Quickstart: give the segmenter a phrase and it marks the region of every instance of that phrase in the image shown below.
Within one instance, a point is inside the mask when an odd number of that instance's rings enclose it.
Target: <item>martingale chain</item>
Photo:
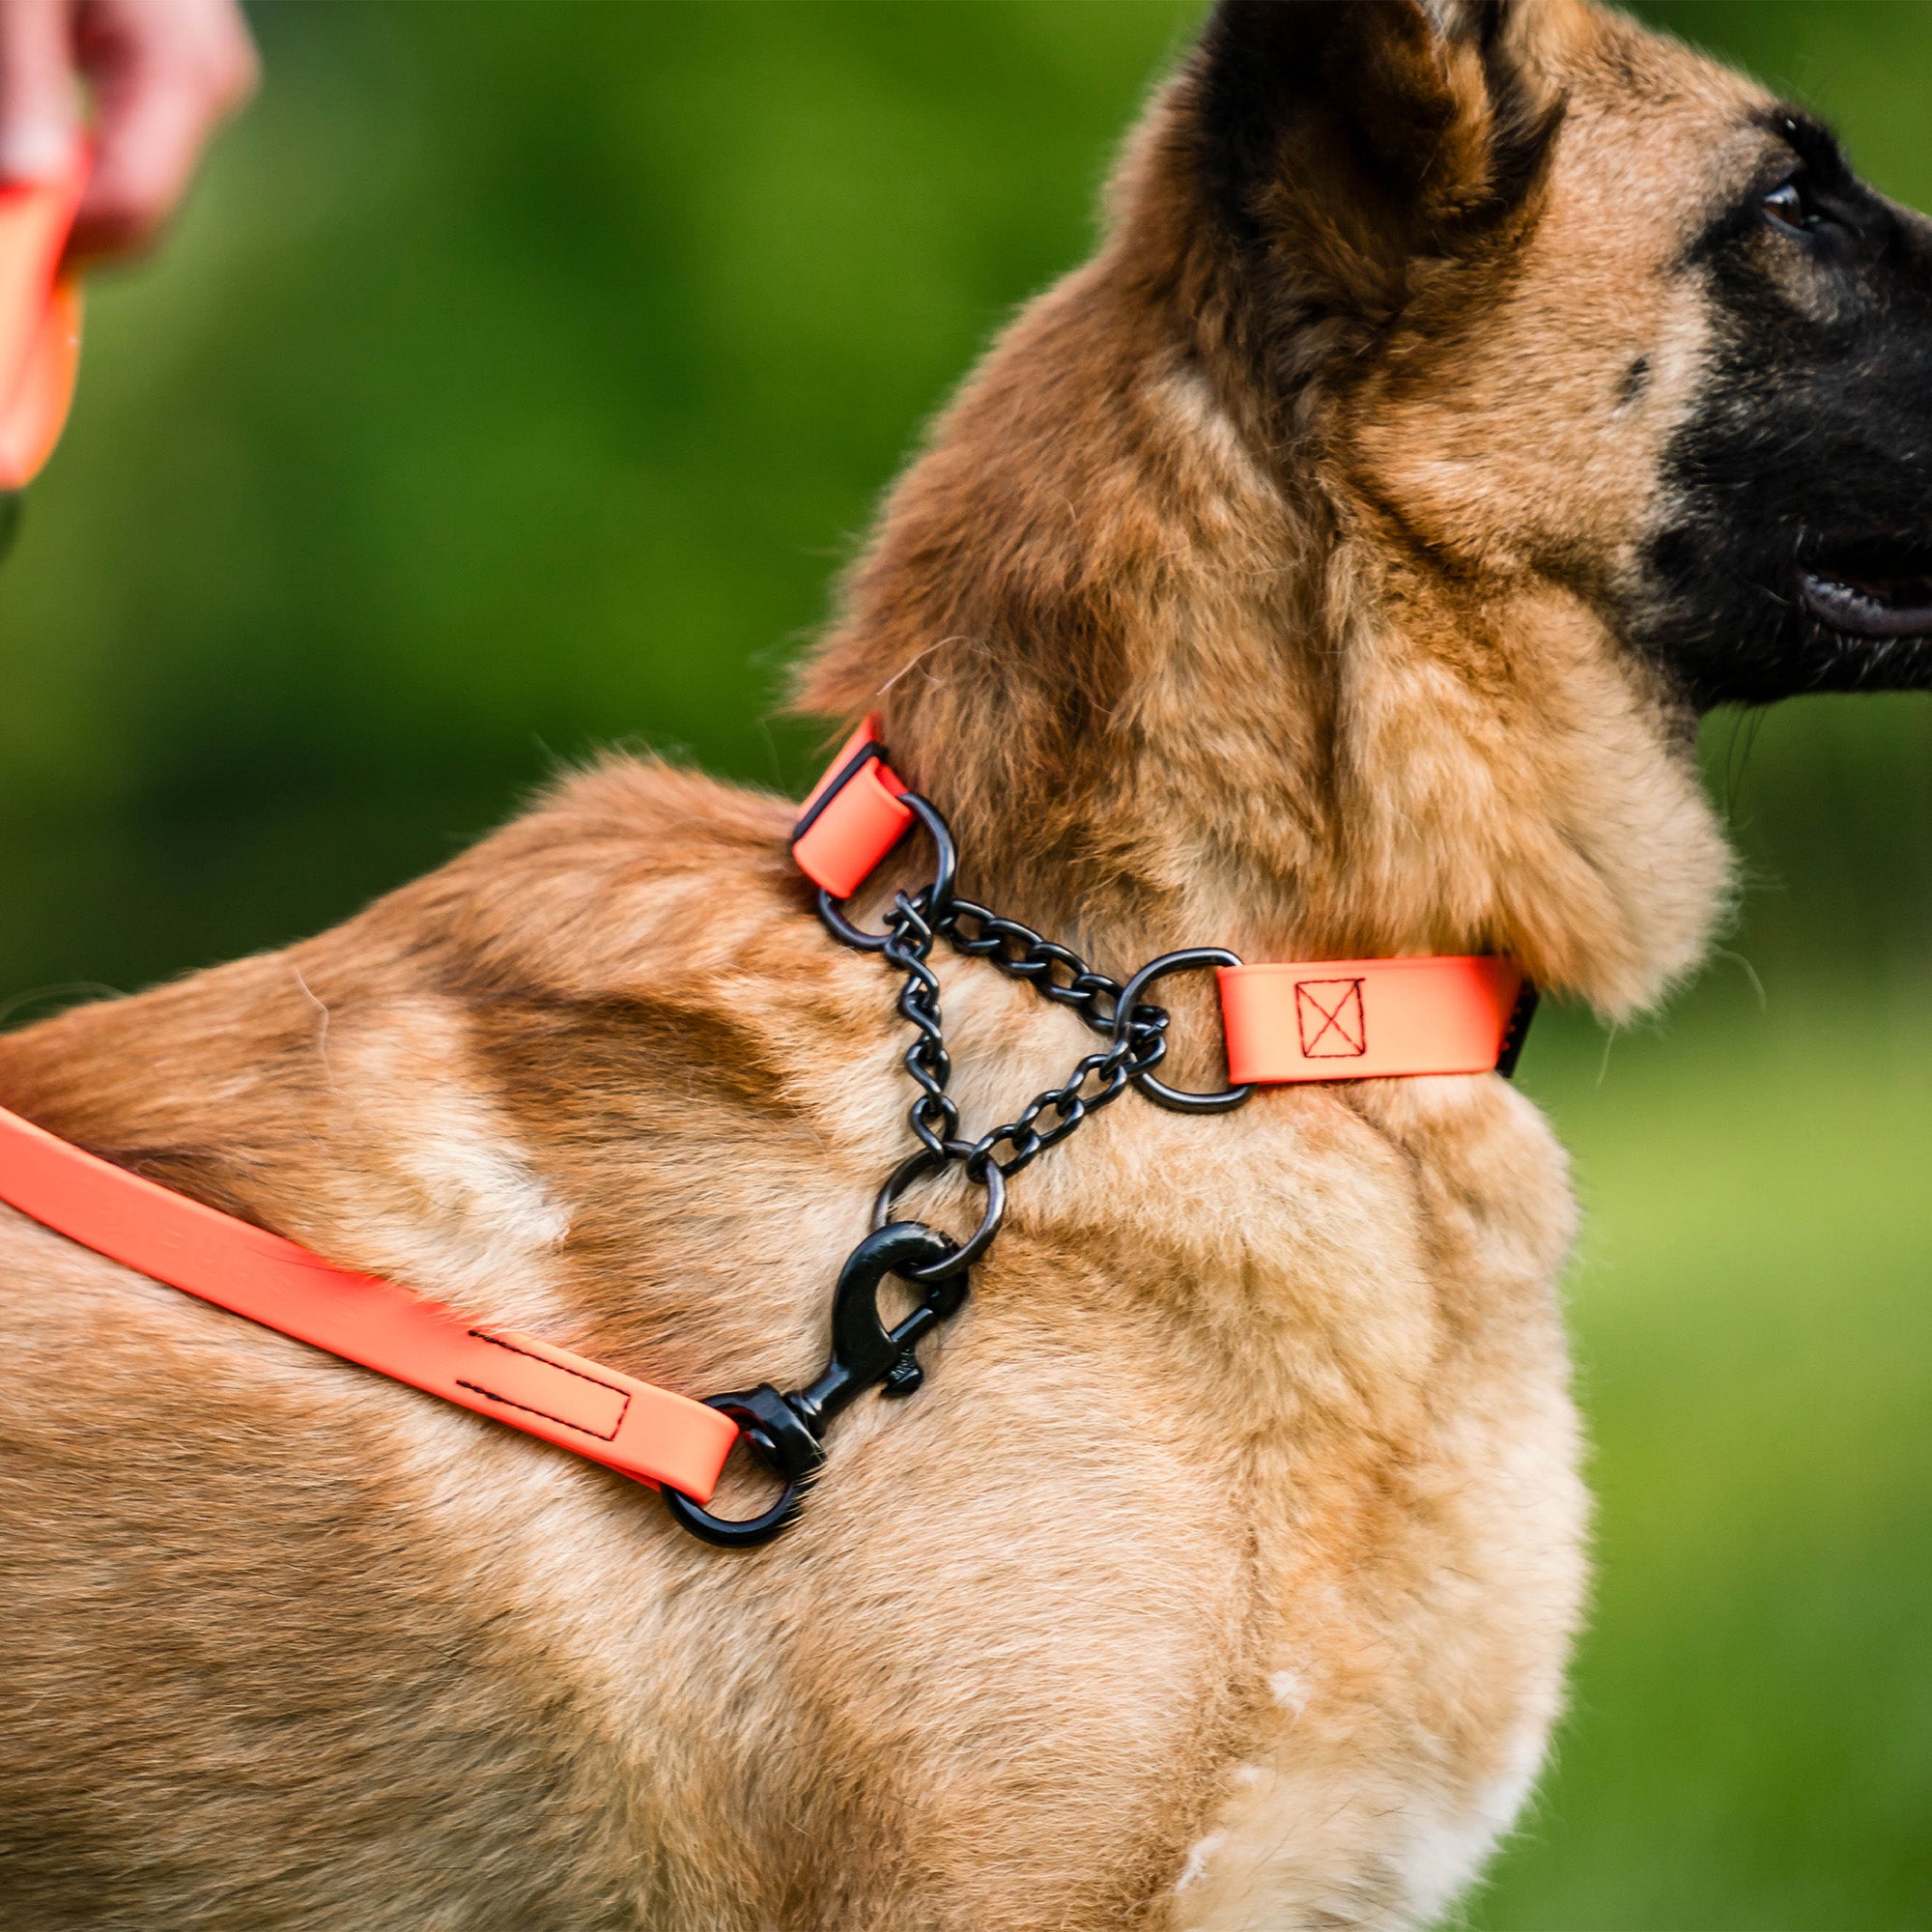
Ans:
[[[992,1237],[1005,1206],[1002,1182],[1071,1134],[1166,1056],[1169,1017],[1165,1009],[1143,1003],[1122,1013],[1121,984],[1090,968],[1069,950],[970,901],[952,897],[935,914],[929,914],[925,892],[911,897],[901,891],[895,898],[881,953],[906,977],[896,1008],[917,1031],[902,1062],[919,1090],[907,1119],[922,1148],[888,1179],[875,1209],[875,1225],[882,1225],[899,1192],[915,1178],[958,1162],[969,1181],[988,1189],[987,1213],[971,1240],[942,1265],[948,1273],[965,1267]],[[947,1091],[952,1064],[944,1042],[937,978],[928,962],[935,939],[941,934],[965,955],[980,957],[1056,1003],[1067,1006],[1108,1045],[1080,1059],[1065,1081],[1039,1094],[1012,1120],[970,1142],[960,1139],[957,1109]]]
[[[907,791],[899,796],[933,839],[935,877],[917,893],[896,893],[881,932],[867,931],[848,922],[828,891],[818,893],[819,917],[840,943],[879,954],[904,978],[895,1008],[915,1032],[902,1062],[917,1090],[907,1117],[918,1147],[887,1179],[874,1203],[871,1232],[847,1260],[834,1293],[831,1358],[815,1382],[783,1395],[771,1384],[708,1400],[737,1422],[753,1456],[785,1484],[778,1502],[752,1519],[720,1519],[672,1488],[662,1492],[673,1519],[706,1542],[739,1548],[769,1541],[791,1521],[825,1458],[821,1440],[830,1419],[870,1386],[889,1398],[911,1395],[924,1378],[915,1345],[964,1304],[968,1270],[989,1246],[1004,1219],[1008,1180],[1134,1085],[1164,1106],[1198,1112],[1224,1112],[1249,1097],[1246,1086],[1212,1094],[1178,1093],[1153,1077],[1167,1051],[1169,1013],[1140,997],[1149,984],[1169,973],[1239,962],[1223,949],[1204,948],[1164,954],[1122,984],[1093,970],[1071,951],[952,893],[956,855],[949,827],[929,801]],[[980,958],[1074,1012],[1106,1044],[1080,1058],[1064,1083],[1037,1094],[1015,1118],[971,1141],[962,1135],[931,952],[941,936],[963,955]],[[963,1243],[923,1223],[894,1218],[897,1201],[908,1185],[955,1166],[985,1194],[980,1224]],[[889,1329],[879,1313],[878,1293],[889,1274],[922,1291],[918,1306]]]

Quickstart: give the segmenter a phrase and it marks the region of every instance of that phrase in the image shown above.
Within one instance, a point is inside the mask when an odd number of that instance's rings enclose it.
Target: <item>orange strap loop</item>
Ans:
[[[790,841],[794,860],[810,880],[840,899],[850,896],[875,868],[913,822],[914,814],[899,799],[908,788],[886,765],[879,736],[880,720],[877,713],[869,715],[843,747],[801,808]]]
[[[288,1240],[125,1171],[0,1108],[0,1200],[52,1230],[157,1281],[654,1486],[668,1485],[707,1502],[739,1429],[722,1412],[516,1331],[477,1326],[457,1312],[384,1280],[339,1267]]]

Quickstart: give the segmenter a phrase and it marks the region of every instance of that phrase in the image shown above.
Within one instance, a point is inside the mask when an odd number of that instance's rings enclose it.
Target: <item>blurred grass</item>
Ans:
[[[1625,1928],[1921,1928],[1932,1923],[1932,1301],[1926,1176],[1932,1169],[1932,1001],[1918,979],[1833,985],[1824,974],[1770,971],[1762,1009],[1742,975],[1718,977],[1664,1029],[1610,1041],[1570,1018],[1533,1040],[1520,1075],[1571,1146],[1588,1222],[1570,1294],[1582,1397],[1595,1439],[1599,1589],[1552,1776],[1469,1919],[1487,1932],[1625,1932]]]
[[[797,786],[811,765],[806,733],[765,722],[783,664],[914,433],[1012,305],[1082,254],[1106,160],[1140,94],[1199,15],[1196,0],[724,0],[448,6],[287,1],[258,10],[270,88],[218,154],[174,243],[151,269],[96,287],[77,414],[0,582],[0,1015],[83,983],[128,986],[326,925],[493,823],[560,761],[615,739],[684,751],[739,779]],[[1815,702],[1707,728],[1706,762],[1752,867],[1740,952],[1764,978],[1767,1009],[1723,960],[1657,1033],[1605,1042],[1574,1016],[1543,1021],[1523,1074],[1576,1148],[1590,1231],[1571,1293],[1602,1500],[1599,1602],[1554,1777],[1470,1921],[1491,1928],[1932,1927],[1932,1350],[1926,1160],[1932,1152],[1932,704],[1897,699]],[[1932,205],[1932,6],[1758,0],[1652,11],[1831,111],[1882,186]]]

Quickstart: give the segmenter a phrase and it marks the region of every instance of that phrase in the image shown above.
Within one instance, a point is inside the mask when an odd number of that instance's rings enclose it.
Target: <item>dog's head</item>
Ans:
[[[1193,78],[1199,170],[1238,278],[1230,306],[1267,353],[1277,403],[1324,381],[1337,402],[1365,493],[1451,568],[1523,565],[1576,586],[1698,708],[1814,691],[1932,685],[1932,224],[1866,187],[1815,119],[1662,36],[1565,0],[1229,0],[1210,21]]]
[[[1208,931],[1279,958],[1497,950],[1617,1013],[1647,1002],[1698,957],[1726,893],[1729,862],[1690,756],[1701,711],[1811,691],[1932,686],[1932,225],[1858,183],[1817,123],[1700,54],[1586,0],[1225,0],[1129,147],[1101,253],[1022,313],[900,484],[804,689],[810,707],[850,717],[881,704],[899,769],[935,795],[1022,908],[1134,902],[1146,940]]]

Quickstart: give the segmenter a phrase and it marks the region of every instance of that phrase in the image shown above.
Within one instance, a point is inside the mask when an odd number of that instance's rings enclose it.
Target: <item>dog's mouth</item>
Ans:
[[[1932,551],[1892,546],[1867,546],[1799,571],[1801,600],[1811,615],[1828,628],[1846,637],[1868,639],[1932,639]]]

